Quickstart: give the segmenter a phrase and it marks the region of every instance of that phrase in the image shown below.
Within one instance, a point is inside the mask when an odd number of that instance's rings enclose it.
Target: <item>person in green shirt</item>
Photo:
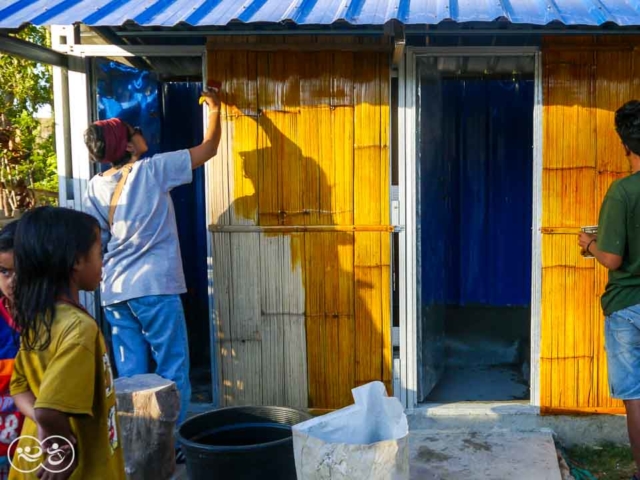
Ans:
[[[633,100],[620,107],[615,113],[615,128],[622,142],[625,154],[630,162],[631,174],[612,183],[601,206],[597,236],[584,233],[579,234],[579,244],[582,249],[594,256],[597,261],[609,270],[609,279],[601,301],[605,317],[605,344],[607,353],[609,384],[612,397],[623,400],[627,414],[628,431],[633,455],[639,472],[640,468],[640,172],[640,101]],[[636,473],[633,478],[640,479],[640,472]]]

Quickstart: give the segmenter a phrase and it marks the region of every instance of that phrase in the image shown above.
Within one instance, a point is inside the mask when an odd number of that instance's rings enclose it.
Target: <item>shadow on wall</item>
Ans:
[[[334,107],[314,105],[290,112],[257,112],[253,115],[241,112],[234,102],[247,101],[228,93],[227,107],[236,118],[232,120],[236,135],[254,132],[247,122],[255,122],[260,148],[243,150],[242,146],[233,145],[241,161],[229,166],[229,177],[236,178],[230,194],[238,196],[220,216],[214,235],[214,244],[229,242],[225,247],[218,246],[214,262],[224,261],[224,249],[228,248],[231,258],[227,267],[235,278],[229,284],[217,285],[216,299],[220,290],[231,291],[227,298],[218,303],[223,376],[222,391],[224,404],[276,401],[286,405],[337,408],[352,403],[351,388],[373,380],[383,380],[383,336],[378,319],[390,317],[381,313],[382,270],[391,261],[381,251],[381,243],[387,241],[380,231],[355,233],[349,228],[335,227],[354,225],[354,186],[350,187],[350,197],[345,201],[335,199],[353,178],[340,177],[342,172],[325,170],[334,160],[315,158],[282,129],[290,117],[295,119],[298,137],[309,135],[314,141],[327,143],[330,153],[338,141],[302,112],[306,108],[314,116],[322,108],[330,115]],[[238,305],[248,300],[258,304],[248,309],[260,318],[247,318],[245,306]],[[259,276],[259,280],[247,288],[239,275]],[[352,137],[350,143],[339,148],[354,149]],[[358,241],[371,248],[354,248]],[[239,117],[244,117],[242,127],[237,124]],[[379,308],[374,318],[370,308]],[[339,202],[348,206],[344,211]],[[292,398],[301,403],[291,403]]]

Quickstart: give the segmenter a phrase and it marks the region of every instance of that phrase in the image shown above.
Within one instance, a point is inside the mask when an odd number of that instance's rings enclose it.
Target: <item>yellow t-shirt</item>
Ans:
[[[125,479],[123,454],[119,437],[116,409],[116,400],[110,363],[102,335],[94,319],[77,307],[58,302],[51,331],[51,342],[47,349],[41,351],[20,349],[16,358],[10,389],[12,395],[31,390],[36,398],[35,408],[49,408],[69,414],[72,431],[77,440],[78,466],[70,478],[74,480],[116,480]],[[37,438],[37,425],[29,419],[25,419],[21,436],[29,435]],[[9,479],[36,479],[36,472],[24,474],[12,467]],[[30,463],[14,454],[13,465],[24,471],[29,470],[35,463]],[[38,446],[32,439],[21,439],[17,447],[22,452],[29,445]]]

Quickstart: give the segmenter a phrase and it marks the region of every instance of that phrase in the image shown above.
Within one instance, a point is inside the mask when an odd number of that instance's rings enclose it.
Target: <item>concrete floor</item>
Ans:
[[[440,431],[427,430],[410,432],[410,454],[411,480],[465,480],[469,479],[496,480],[514,479],[523,480],[562,480],[552,435],[544,432],[530,433],[520,433],[508,431],[477,432],[469,431]]]
[[[514,366],[486,366],[447,367],[440,381],[428,396],[426,401],[444,403],[449,402],[472,401],[503,401],[528,399],[529,395],[529,387],[525,382],[519,368]]]

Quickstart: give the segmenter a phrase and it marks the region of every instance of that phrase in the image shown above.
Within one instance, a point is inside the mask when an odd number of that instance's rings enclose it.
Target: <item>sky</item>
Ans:
[[[52,114],[52,109],[50,105],[45,105],[41,107],[40,107],[36,113],[36,118],[51,118]]]

